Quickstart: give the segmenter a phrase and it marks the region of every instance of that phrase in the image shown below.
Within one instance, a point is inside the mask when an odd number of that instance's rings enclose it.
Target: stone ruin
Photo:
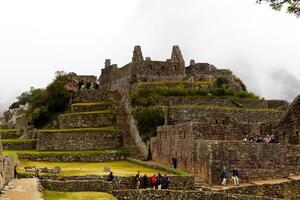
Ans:
[[[109,59],[105,60],[104,67],[98,80],[96,76],[77,76],[78,79],[87,82],[99,81],[101,88],[90,90],[81,90],[75,93],[69,113],[61,114],[58,118],[58,129],[52,130],[42,130],[37,133],[36,140],[32,143],[35,149],[41,151],[71,151],[98,150],[105,151],[105,153],[89,155],[64,154],[56,155],[19,155],[19,158],[41,161],[98,162],[118,160],[124,160],[127,155],[113,151],[124,146],[133,157],[143,160],[147,159],[152,153],[152,160],[170,166],[172,161],[177,160],[178,167],[183,169],[194,175],[198,184],[211,186],[219,183],[219,176],[221,168],[225,165],[229,170],[236,166],[239,170],[241,175],[241,181],[249,183],[254,180],[276,178],[284,178],[293,175],[300,175],[300,148],[299,144],[300,114],[300,97],[297,97],[293,103],[289,105],[286,101],[278,100],[268,100],[246,99],[241,100],[212,97],[208,96],[199,98],[191,97],[176,96],[153,98],[157,105],[163,106],[165,117],[165,125],[158,127],[156,135],[151,138],[149,146],[139,132],[133,115],[134,109],[129,102],[130,95],[136,84],[143,82],[151,83],[186,82],[192,87],[195,81],[208,87],[221,77],[227,80],[226,87],[233,88],[237,91],[243,91],[243,82],[228,69],[220,69],[208,63],[198,63],[192,59],[187,67],[179,46],[173,46],[171,57],[163,61],[156,61],[148,57],[144,57],[140,46],[135,46],[131,62],[120,68]],[[114,186],[105,182],[88,177],[69,179],[71,180],[43,180],[41,184],[47,188],[56,188],[65,187],[73,191],[75,186],[83,190],[88,189],[92,183],[94,191],[111,191]],[[194,177],[173,177],[174,182],[173,189],[194,189]],[[249,134],[259,138],[269,134],[274,134],[277,142],[270,144],[256,143],[243,141],[244,137]],[[131,178],[122,186],[125,190],[130,182],[130,188],[134,188]],[[109,126],[118,126],[118,129],[101,129]],[[180,178],[185,180],[186,187],[180,182]],[[131,194],[138,195],[129,190],[123,192]],[[104,171],[110,171],[107,166]],[[201,194],[196,192],[192,196]],[[122,190],[118,196],[122,196]],[[246,197],[241,199],[250,199]],[[150,83],[148,87],[152,87]]]

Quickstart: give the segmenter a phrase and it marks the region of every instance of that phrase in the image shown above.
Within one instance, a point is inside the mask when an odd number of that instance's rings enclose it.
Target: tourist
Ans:
[[[18,178],[17,165],[15,165],[14,168],[14,178],[17,179]]]
[[[151,178],[151,180],[152,188],[155,189],[156,185],[156,183],[157,179],[155,173]]]
[[[148,186],[148,178],[146,174],[144,174],[143,178],[142,176],[141,185],[142,189],[146,189]]]
[[[221,172],[221,176],[222,182],[221,184],[225,186],[227,181],[227,175],[226,168],[224,165]]]
[[[172,166],[175,170],[177,167],[177,159],[176,158],[172,158]]]
[[[262,137],[260,135],[256,141],[258,143],[262,143],[263,141]]]
[[[165,174],[165,175],[162,179],[162,189],[168,189],[170,181],[169,177]]]
[[[113,181],[114,179],[113,172],[109,172],[111,173],[108,175],[108,177],[107,181]]]
[[[270,136],[270,142],[268,143],[275,143],[275,138],[273,134],[271,135]]]
[[[271,139],[270,135],[268,133],[264,139],[264,143],[270,143]]]
[[[162,177],[160,173],[159,172],[157,177],[156,184],[156,189],[157,189],[161,190],[162,188]]]
[[[84,84],[83,80],[79,80],[78,85],[78,90],[81,90],[83,85],[84,85]]]
[[[234,182],[234,185],[237,186],[239,185],[239,175],[238,171],[236,167],[234,167],[234,169],[232,171],[232,178]]]
[[[135,177],[136,187],[136,189],[140,189],[141,179],[140,175],[140,171],[139,170]]]
[[[92,83],[88,82],[86,84],[86,89],[90,89],[91,88],[91,84]]]

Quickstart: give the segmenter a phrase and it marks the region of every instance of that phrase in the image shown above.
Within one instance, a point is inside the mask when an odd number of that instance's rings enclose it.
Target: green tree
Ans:
[[[300,0],[257,0],[257,3],[267,2],[274,10],[281,10],[282,8],[286,8],[288,13],[290,13],[294,14],[299,17],[300,15]]]

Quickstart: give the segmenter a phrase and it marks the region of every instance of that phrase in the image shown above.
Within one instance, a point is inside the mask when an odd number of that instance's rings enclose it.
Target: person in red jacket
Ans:
[[[157,178],[155,174],[151,177],[151,181],[152,187],[154,190],[156,187]]]

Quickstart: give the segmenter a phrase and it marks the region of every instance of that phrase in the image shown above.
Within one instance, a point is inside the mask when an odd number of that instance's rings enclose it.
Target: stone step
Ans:
[[[63,114],[58,117],[59,128],[63,129],[74,128],[93,128],[107,126],[113,125],[115,122],[115,113],[110,110],[103,110],[103,111],[83,112],[79,112],[69,113]]]
[[[26,160],[37,161],[60,162],[95,162],[116,161],[125,160],[127,154],[124,150],[120,149],[119,149],[114,150],[94,151],[42,151],[22,152],[18,152],[18,157],[21,161],[22,159]]]
[[[93,102],[89,103],[76,103],[71,105],[71,112],[87,112],[96,111],[107,110],[111,110],[111,103],[109,102]]]
[[[37,150],[48,151],[67,151],[72,150],[70,151],[79,150],[100,150],[115,149],[121,147],[123,143],[122,136],[121,132],[115,127],[103,127],[101,128],[90,128],[68,129],[46,130],[40,130],[37,136]]]
[[[2,144],[3,150],[32,150],[36,149],[36,139],[1,139],[0,141]]]

